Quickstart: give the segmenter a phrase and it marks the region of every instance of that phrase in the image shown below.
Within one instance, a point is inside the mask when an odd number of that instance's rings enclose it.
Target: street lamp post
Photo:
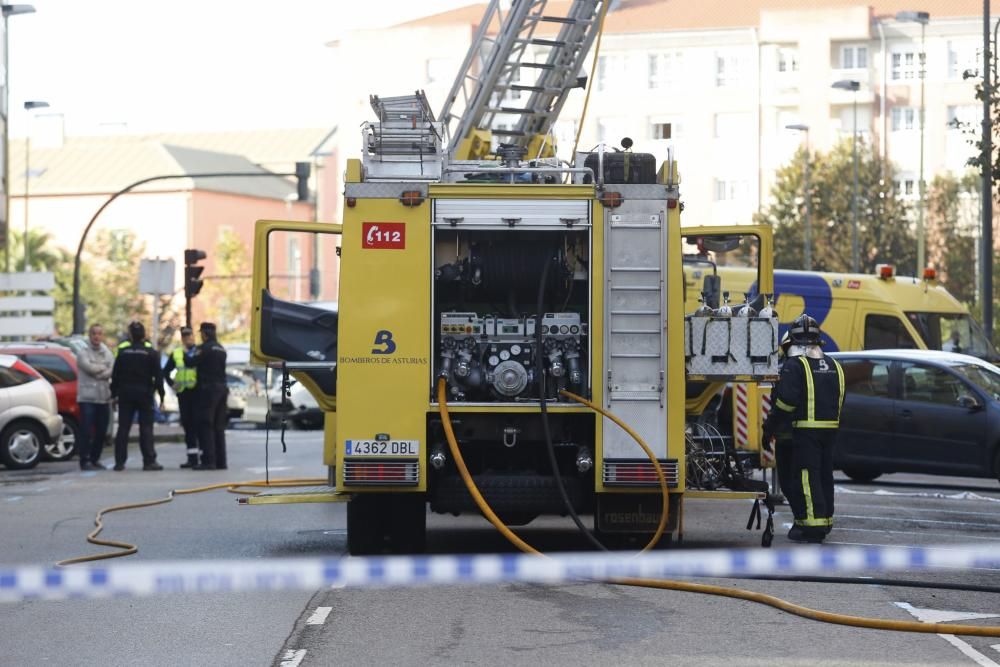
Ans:
[[[809,126],[804,124],[790,124],[785,127],[791,130],[803,132],[805,136],[804,171],[804,204],[805,208],[804,223],[804,236],[803,247],[804,269],[808,271],[812,271],[812,253],[811,206],[810,185],[809,181],[810,175],[810,158],[809,151],[810,147],[809,136]]]
[[[1,4],[4,34],[4,43],[3,64],[6,74],[3,90],[2,109],[3,133],[3,164],[2,185],[4,201],[2,230],[0,232],[4,248],[4,271],[10,271],[9,242],[10,200],[10,194],[9,125],[9,105],[10,71],[8,18],[12,16],[34,13],[35,9],[32,5],[24,4]]]
[[[920,133],[919,151],[918,214],[918,227],[917,270],[921,270],[925,265],[926,234],[925,223],[925,180],[924,176],[925,128],[925,87],[926,65],[925,30],[930,17],[929,12],[915,11],[902,11],[895,14],[898,21],[919,23],[921,30],[921,48],[919,56],[920,72],[920,109],[919,113]]]
[[[857,209],[858,189],[857,118],[857,93],[860,87],[860,82],[856,80],[841,80],[832,84],[832,88],[853,91],[853,183],[851,203],[852,225],[852,272],[856,273],[860,272],[860,258],[858,232],[858,213]]]
[[[29,187],[31,174],[30,169],[30,147],[31,143],[30,120],[30,112],[36,109],[49,107],[48,103],[44,101],[26,101],[24,104],[24,109],[29,112],[26,136],[26,146],[25,185],[24,208],[24,235],[23,239],[24,249],[24,259],[23,272],[29,271],[30,253],[30,248],[28,240],[29,220],[28,212],[29,202]]]

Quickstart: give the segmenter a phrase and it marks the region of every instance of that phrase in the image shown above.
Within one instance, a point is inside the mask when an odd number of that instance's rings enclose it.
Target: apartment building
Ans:
[[[899,167],[899,195],[916,198],[919,189],[921,53],[926,53],[924,136],[925,181],[942,171],[961,173],[972,149],[954,121],[976,121],[981,113],[975,99],[973,82],[963,78],[964,72],[982,68],[982,3],[977,0],[753,0],[735,3],[724,0],[620,0],[608,15],[581,140],[581,149],[603,141],[616,146],[625,135],[635,140],[635,148],[664,158],[672,146],[681,168],[687,220],[693,224],[745,224],[767,200],[776,169],[793,157],[807,133],[786,129],[789,124],[807,125],[811,148],[825,150],[855,130],[855,104],[858,134]],[[486,4],[477,4],[384,29],[354,32],[331,44],[339,57],[335,79],[343,97],[335,113],[340,128],[357,127],[371,116],[368,94],[395,95],[425,89],[434,108],[440,108],[459,68]],[[584,94],[579,90],[571,96],[554,131],[562,154],[567,157],[580,121]],[[360,154],[360,134],[341,132],[337,152],[345,158]],[[930,13],[926,27],[896,18],[903,11]],[[857,80],[858,92],[831,88],[834,81]],[[1000,14],[1000,0],[990,10]]]

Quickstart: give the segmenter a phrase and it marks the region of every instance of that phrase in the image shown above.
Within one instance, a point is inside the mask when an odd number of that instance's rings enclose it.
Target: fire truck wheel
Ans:
[[[384,496],[370,494],[357,494],[347,505],[347,538],[349,554],[357,556],[368,555],[379,553],[383,550],[387,534],[386,525],[386,513],[383,509],[386,504]]]
[[[387,508],[390,549],[394,554],[423,554],[426,546],[426,523],[427,511],[425,499],[423,494],[401,494],[401,495],[387,497],[389,507]]]

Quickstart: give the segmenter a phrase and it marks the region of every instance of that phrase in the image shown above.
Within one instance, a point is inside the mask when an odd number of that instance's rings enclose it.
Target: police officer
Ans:
[[[764,426],[764,447],[769,448],[772,437],[790,423],[792,430],[790,479],[782,481],[782,487],[794,515],[794,524],[787,536],[794,541],[820,543],[831,530],[834,507],[832,455],[844,396],[844,375],[841,366],[820,350],[821,334],[817,321],[805,313],[793,322],[789,332],[790,346],[776,386],[773,392],[772,409]]]
[[[143,460],[143,470],[163,470],[162,464],[157,463],[153,437],[153,406],[154,392],[159,395],[161,405],[164,398],[164,388],[158,353],[147,339],[142,322],[134,321],[128,325],[128,340],[124,341],[117,347],[111,380],[111,396],[118,399],[118,428],[115,438],[115,471],[123,471],[127,457],[128,439],[135,413],[139,418],[139,442]]]
[[[196,395],[197,372],[195,368],[186,365],[185,354],[193,351],[195,340],[191,327],[183,326],[180,330],[182,344],[173,350],[163,370],[164,379],[177,393],[181,424],[184,431],[187,448],[187,462],[181,464],[180,468],[193,468],[199,464],[198,425],[196,419],[197,400]]]
[[[227,421],[227,401],[228,391],[225,372],[227,354],[225,348],[217,341],[215,324],[204,321],[199,327],[202,343],[184,355],[186,365],[197,369],[198,396],[197,405],[197,417],[199,440],[201,448],[201,464],[194,466],[194,470],[214,470],[227,468],[225,429]]]

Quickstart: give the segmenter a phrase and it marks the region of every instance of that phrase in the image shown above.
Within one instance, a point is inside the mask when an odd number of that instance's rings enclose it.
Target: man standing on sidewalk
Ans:
[[[118,427],[115,439],[115,471],[123,471],[127,457],[128,440],[134,413],[139,412],[139,442],[143,460],[143,470],[163,470],[162,464],[157,463],[153,437],[153,406],[154,392],[158,394],[162,405],[165,393],[159,358],[159,354],[145,337],[145,328],[141,322],[134,321],[128,325],[129,340],[119,345],[112,372],[110,392],[118,401]]]
[[[196,369],[187,365],[185,355],[193,352],[195,341],[192,328],[185,326],[180,329],[182,345],[174,348],[163,370],[164,379],[177,393],[181,422],[187,447],[187,462],[181,464],[180,468],[195,468],[199,463],[198,429],[197,416],[197,395],[196,391],[197,373]]]
[[[199,443],[201,447],[202,459],[196,470],[206,470],[227,469],[225,430],[227,423],[227,402],[228,390],[225,371],[227,354],[225,348],[218,342],[214,323],[203,322],[199,327],[202,343],[185,356],[186,365],[197,369],[198,377],[198,407]]]
[[[110,383],[114,361],[112,353],[103,341],[103,327],[99,324],[92,324],[88,331],[88,343],[77,352],[78,378],[77,401],[79,405],[81,426],[77,449],[81,470],[98,469],[106,469],[100,458],[108,428],[111,396]]]

